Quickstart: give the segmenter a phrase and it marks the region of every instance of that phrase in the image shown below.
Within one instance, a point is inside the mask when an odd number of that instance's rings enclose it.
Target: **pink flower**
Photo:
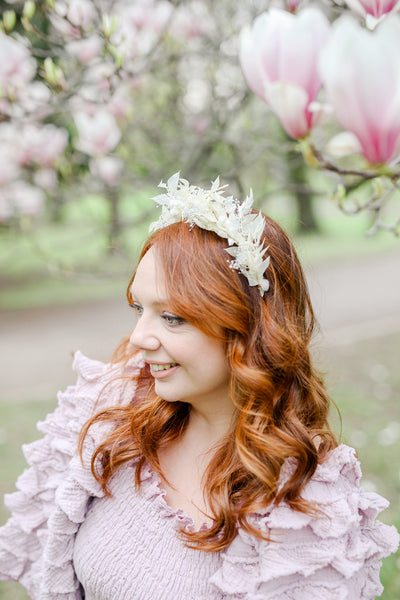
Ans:
[[[111,186],[115,185],[119,182],[123,167],[123,163],[120,158],[113,156],[107,156],[103,157],[98,157],[95,159],[91,159],[89,164],[91,173],[96,177],[99,177],[107,186]]]
[[[67,18],[73,25],[85,29],[92,25],[96,17],[96,10],[94,7],[93,3],[88,0],[70,0],[68,5]]]
[[[331,103],[336,118],[345,129],[351,132],[358,138],[364,155],[370,163],[386,163],[398,155],[400,147],[400,19],[396,17],[387,18],[373,33],[362,28],[359,24],[349,17],[345,16],[338,20],[334,25],[332,37],[322,53],[320,61],[320,73],[326,89],[327,100]]]
[[[36,72],[36,62],[31,56],[28,48],[23,45],[12,38],[0,32],[0,92],[7,92],[16,89],[22,88],[32,80]]]
[[[23,215],[34,216],[43,210],[45,202],[45,195],[43,191],[23,181],[14,181],[0,192],[0,222],[4,222],[14,216],[19,216]]]
[[[118,2],[114,15],[117,20],[117,26],[111,37],[112,43],[117,47],[119,52],[126,60],[140,56],[146,55],[152,48],[160,35],[167,25],[173,10],[173,5],[164,0],[136,0],[136,2]]]
[[[51,167],[67,146],[68,140],[68,134],[66,130],[58,128],[51,124],[38,126],[36,125],[26,125],[19,134],[17,143],[19,164],[25,166],[31,163],[35,163],[43,167]]]
[[[79,138],[76,147],[90,156],[106,155],[115,148],[119,142],[121,137],[121,133],[117,125],[115,118],[108,112],[101,110],[91,115],[80,113],[76,114],[74,118],[77,127]]]
[[[94,35],[85,39],[73,41],[67,44],[67,49],[69,53],[76,57],[78,61],[84,64],[88,64],[95,58],[100,57],[103,47],[103,42],[99,36]]]
[[[391,12],[396,12],[400,10],[400,0],[346,0],[347,5],[355,12],[365,18],[370,15],[378,19],[384,15]]]
[[[55,126],[51,124],[46,124],[39,129],[35,142],[33,158],[40,166],[47,167],[53,166],[56,160],[64,151],[68,143],[68,134],[66,130]]]
[[[170,30],[172,35],[179,40],[185,39],[192,40],[190,39],[200,38],[211,32],[215,26],[214,22],[210,15],[206,4],[202,2],[193,2],[191,3],[181,3],[180,5],[175,11]]]
[[[330,29],[329,23],[323,13],[314,8],[307,8],[296,15],[277,9],[272,9],[258,17],[251,28],[247,27],[241,33],[240,60],[243,72],[250,88],[266,102],[276,114],[286,132],[293,138],[301,138],[308,134],[315,122],[317,115],[310,110],[310,105],[315,99],[319,91],[321,84],[317,66],[319,53],[329,37]]]
[[[129,83],[125,82],[118,87],[115,92],[109,100],[107,104],[107,111],[118,119],[121,118],[125,119],[127,118],[131,118],[133,113],[133,107],[131,95],[131,90],[140,87],[139,80],[138,78],[135,79],[131,78]]]

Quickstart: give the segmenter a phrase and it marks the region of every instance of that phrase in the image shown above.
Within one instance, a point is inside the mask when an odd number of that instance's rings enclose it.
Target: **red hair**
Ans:
[[[169,304],[173,312],[224,343],[231,372],[231,398],[237,410],[232,430],[219,444],[204,475],[203,485],[204,493],[212,512],[213,524],[208,530],[180,533],[187,544],[208,551],[220,550],[232,543],[239,526],[259,537],[261,533],[248,519],[253,512],[283,499],[296,511],[311,512],[316,508],[301,498],[301,491],[312,476],[318,464],[337,443],[327,421],[330,400],[310,360],[309,347],[315,321],[304,274],[295,251],[287,235],[276,222],[265,216],[264,243],[271,258],[266,274],[270,284],[269,291],[262,297],[257,287],[250,286],[243,275],[230,267],[225,241],[213,232],[181,222],[156,231],[145,244],[141,257],[151,248],[155,250],[165,277]],[[190,405],[182,402],[167,402],[156,395],[149,372],[144,367],[137,377],[137,391],[130,407],[105,410],[88,421],[81,435],[81,445],[88,429],[94,422],[104,420],[115,422],[113,431],[96,450],[92,460],[92,471],[107,493],[109,479],[121,464],[136,459],[136,485],[140,488],[142,468],[146,460],[163,477],[157,455],[157,449],[181,435],[188,423]],[[287,458],[295,458],[295,470],[279,490],[278,481],[282,465]],[[116,361],[129,360],[134,350],[126,341],[116,352]]]

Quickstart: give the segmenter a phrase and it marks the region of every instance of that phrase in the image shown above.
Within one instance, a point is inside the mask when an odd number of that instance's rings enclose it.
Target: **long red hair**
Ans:
[[[186,544],[209,551],[218,551],[229,545],[241,527],[259,537],[263,536],[248,517],[255,511],[284,499],[294,511],[309,512],[316,509],[301,497],[301,491],[312,476],[318,464],[337,443],[327,421],[330,399],[310,360],[309,347],[315,321],[304,274],[295,251],[287,235],[276,222],[265,216],[264,243],[271,258],[266,274],[270,284],[269,291],[262,297],[257,287],[250,287],[244,275],[230,267],[225,241],[214,233],[182,222],[158,230],[146,241],[141,257],[151,248],[155,250],[165,277],[170,309],[206,333],[224,342],[231,375],[231,398],[237,410],[232,429],[215,450],[203,479],[204,494],[212,512],[213,526],[196,532],[181,531]],[[181,435],[189,421],[190,405],[182,402],[167,402],[156,395],[149,371],[143,368],[137,376],[137,390],[131,406],[103,411],[88,422],[81,433],[81,445],[90,426],[97,421],[110,421],[114,423],[113,431],[96,450],[92,460],[92,471],[107,493],[110,476],[126,461],[136,460],[136,486],[141,486],[141,470],[146,460],[163,478],[158,458],[158,449]],[[282,466],[286,458],[294,459],[295,468],[289,479],[278,489],[278,481]],[[118,348],[115,361],[127,361],[134,351],[127,341]]]

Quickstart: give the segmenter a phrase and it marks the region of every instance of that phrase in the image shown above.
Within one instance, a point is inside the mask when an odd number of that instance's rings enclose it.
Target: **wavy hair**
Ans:
[[[231,375],[230,389],[236,415],[231,430],[216,448],[203,477],[203,491],[213,517],[212,527],[195,532],[181,531],[181,536],[187,545],[209,551],[219,551],[231,543],[240,527],[258,537],[264,537],[251,518],[253,512],[284,499],[293,510],[309,513],[319,509],[302,498],[302,490],[326,455],[337,443],[327,421],[330,400],[321,379],[312,366],[309,350],[315,320],[304,274],[296,253],[287,235],[277,223],[265,216],[264,243],[271,258],[266,274],[270,284],[269,291],[262,297],[257,287],[251,287],[243,275],[230,267],[226,250],[226,241],[214,233],[182,222],[158,230],[146,242],[140,257],[153,247],[165,276],[170,309],[206,333],[224,342]],[[113,430],[96,450],[92,460],[92,472],[107,494],[110,477],[124,462],[136,460],[135,486],[141,487],[141,471],[146,460],[163,477],[157,453],[158,449],[181,436],[189,421],[190,405],[183,402],[167,402],[156,395],[148,368],[143,367],[138,374],[135,397],[130,406],[106,410],[92,417],[81,433],[81,449],[86,432],[94,422],[108,421],[114,424]],[[132,357],[134,351],[127,341],[117,349],[115,360],[122,363]],[[289,477],[279,481],[282,466],[288,457],[295,466]],[[128,287],[128,299],[133,278]]]

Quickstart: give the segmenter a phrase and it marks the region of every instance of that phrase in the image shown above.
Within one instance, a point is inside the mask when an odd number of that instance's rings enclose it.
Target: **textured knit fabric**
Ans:
[[[372,600],[383,591],[379,579],[380,560],[396,550],[399,541],[396,530],[375,520],[376,515],[388,505],[378,494],[364,492],[359,488],[360,468],[353,449],[343,445],[331,452],[327,460],[319,466],[303,493],[304,498],[320,503],[321,511],[316,517],[293,512],[284,502],[254,515],[254,521],[262,531],[269,532],[274,541],[270,543],[256,539],[241,530],[231,545],[223,552],[211,554],[186,548],[176,535],[178,526],[193,527],[193,521],[181,511],[174,511],[166,503],[157,475],[146,465],[144,469],[142,491],[137,493],[134,486],[134,464],[127,464],[116,473],[111,482],[113,497],[106,497],[90,472],[90,459],[94,449],[107,432],[102,424],[92,428],[85,444],[83,466],[76,454],[77,439],[83,423],[96,411],[106,406],[124,404],[131,400],[134,390],[130,377],[137,369],[137,364],[128,365],[122,372],[77,353],[74,366],[79,371],[78,384],[59,395],[59,407],[38,428],[45,434],[43,439],[25,447],[24,452],[30,467],[17,481],[18,491],[5,497],[13,516],[0,531],[0,578],[20,580],[33,600],[184,600],[189,599],[228,600]],[[293,461],[287,460],[282,470],[281,481],[286,479],[294,467]],[[106,384],[121,375],[115,383]]]

